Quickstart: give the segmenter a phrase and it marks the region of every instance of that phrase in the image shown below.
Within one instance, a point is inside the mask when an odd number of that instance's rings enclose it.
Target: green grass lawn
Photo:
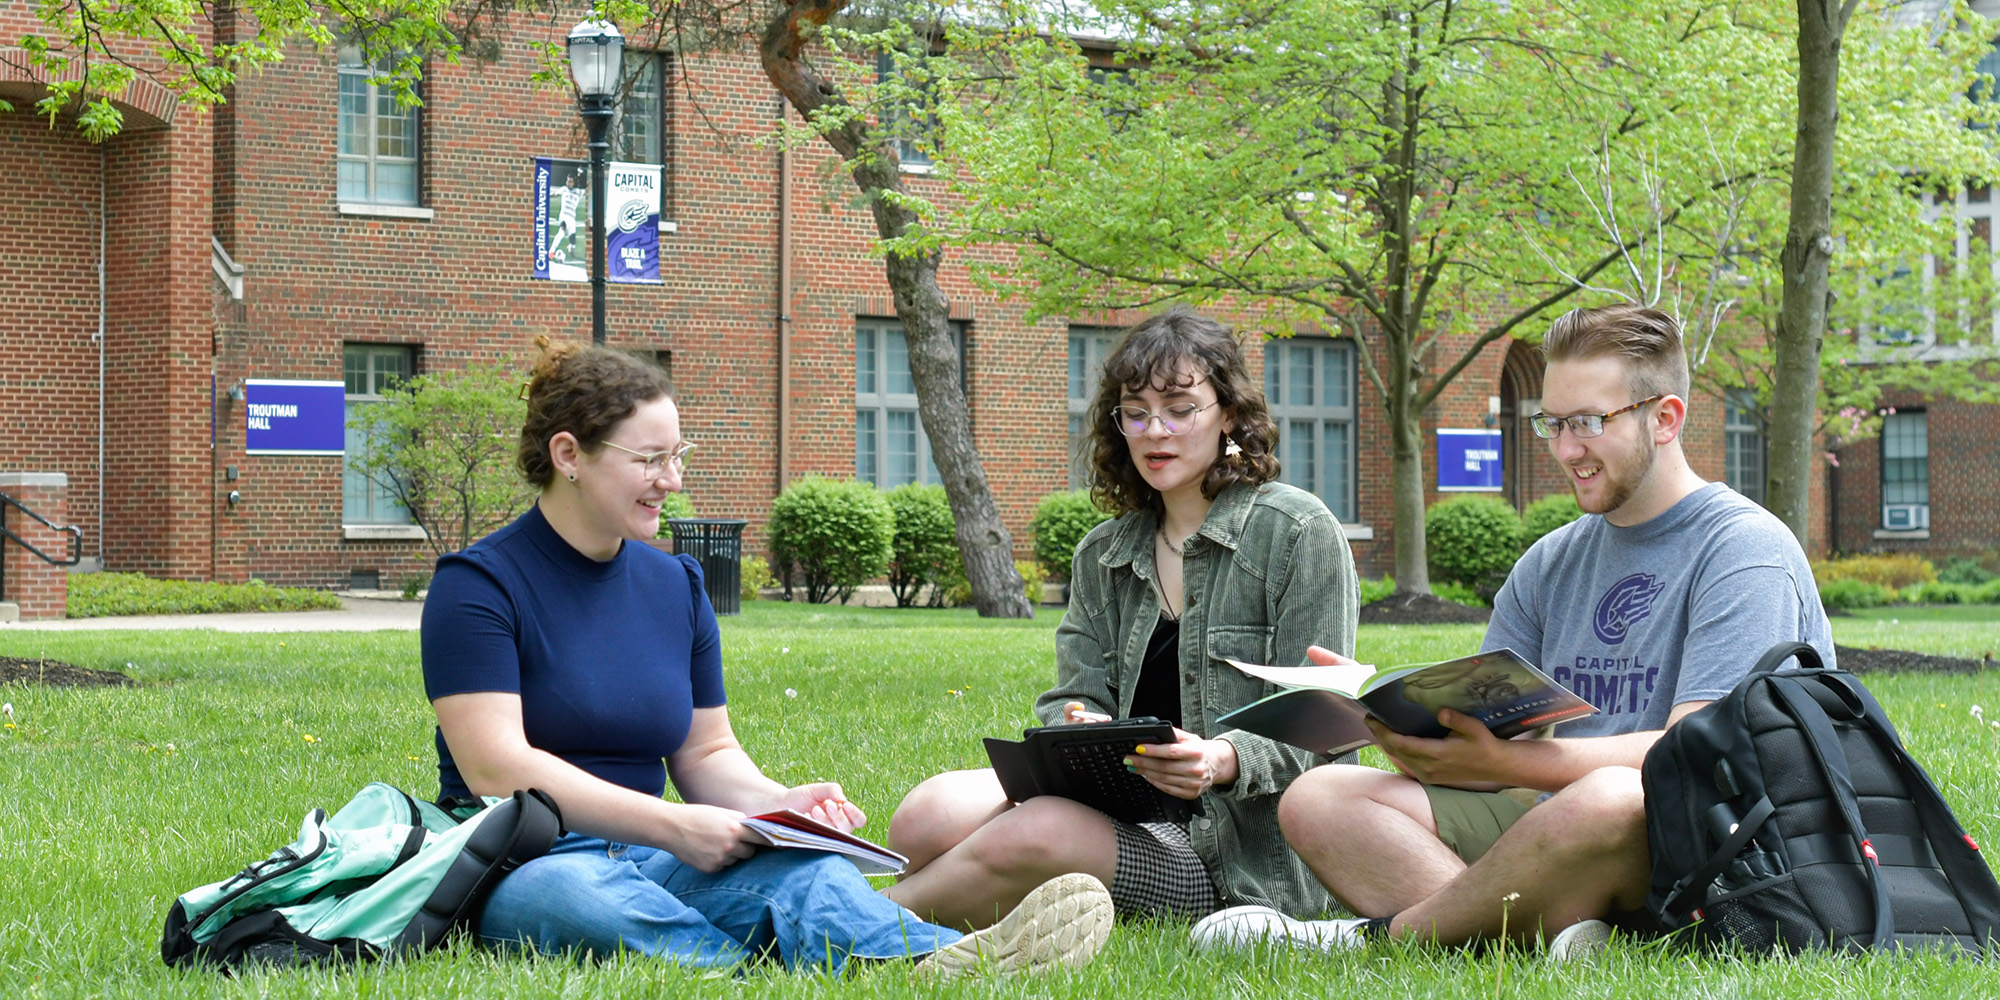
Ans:
[[[843,982],[760,972],[743,979],[694,977],[664,963],[629,959],[599,964],[494,957],[466,947],[408,962],[230,978],[166,970],[156,955],[161,921],[175,894],[226,876],[291,838],[308,808],[337,806],[368,780],[385,780],[426,795],[436,789],[430,710],[423,700],[415,633],[242,635],[199,632],[52,632],[0,631],[0,655],[53,657],[86,667],[121,670],[143,682],[137,689],[67,690],[0,686],[15,715],[0,740],[0,982],[19,996],[718,996],[911,996],[940,992],[982,996],[1223,997],[1818,997],[1991,997],[2000,994],[2000,973],[1989,966],[1936,959],[1721,961],[1627,946],[1589,969],[1548,966],[1533,954],[1414,949],[1325,957],[1267,954],[1235,958],[1190,953],[1184,924],[1121,925],[1101,960],[1085,971],[1033,980],[969,983],[938,991],[913,984],[899,963],[864,971]],[[878,838],[900,794],[935,770],[984,764],[977,738],[1031,725],[1030,702],[1052,673],[1053,612],[1033,622],[982,622],[965,611],[850,610],[756,602],[723,626],[733,720],[753,755],[781,782],[837,778],[870,814]],[[1870,683],[1979,841],[2000,844],[2000,731],[1971,718],[1973,702],[2000,718],[2000,692],[1989,677],[1871,677]],[[1835,623],[1840,642],[1961,655],[1994,645],[1995,621],[1856,617]],[[1362,628],[1361,656],[1384,664],[1436,658],[1472,650],[1479,626]]]

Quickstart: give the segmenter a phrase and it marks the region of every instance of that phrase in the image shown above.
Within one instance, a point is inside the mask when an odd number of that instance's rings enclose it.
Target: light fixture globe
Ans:
[[[607,21],[587,20],[576,25],[568,35],[566,43],[572,78],[580,95],[586,98],[602,98],[616,94],[622,82],[622,59],[625,39],[615,26]]]

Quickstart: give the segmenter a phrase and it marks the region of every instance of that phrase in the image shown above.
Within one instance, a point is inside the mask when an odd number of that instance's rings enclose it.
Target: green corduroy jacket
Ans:
[[[1304,665],[1309,644],[1353,655],[1359,600],[1352,557],[1340,525],[1316,495],[1273,482],[1259,487],[1235,484],[1221,490],[1197,534],[1185,543],[1179,655],[1183,728],[1206,738],[1228,739],[1237,751],[1239,774],[1233,784],[1206,792],[1188,832],[1226,907],[1256,902],[1296,916],[1314,916],[1338,906],[1281,836],[1277,815],[1278,800],[1293,778],[1330,759],[1256,735],[1217,726],[1218,717],[1277,690],[1224,664],[1222,657],[1263,664]],[[1159,608],[1153,540],[1159,520],[1148,510],[1106,521],[1084,537],[1074,557],[1067,611],[1057,633],[1057,684],[1038,699],[1035,712],[1047,725],[1059,722],[1065,702],[1080,701],[1091,711],[1127,718]]]

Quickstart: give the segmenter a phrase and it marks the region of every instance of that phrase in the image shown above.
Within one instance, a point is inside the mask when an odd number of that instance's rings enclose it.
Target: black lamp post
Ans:
[[[617,28],[607,21],[588,20],[578,24],[567,36],[567,50],[572,76],[578,91],[578,110],[588,130],[591,173],[590,189],[593,316],[593,343],[603,345],[606,339],[605,297],[607,267],[605,237],[606,174],[609,146],[606,133],[614,116],[623,81],[622,64],[624,38]]]

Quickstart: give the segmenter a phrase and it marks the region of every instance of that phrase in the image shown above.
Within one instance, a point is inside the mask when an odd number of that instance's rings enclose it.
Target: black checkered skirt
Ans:
[[[1117,855],[1114,878],[1110,890],[1116,912],[1124,918],[1198,918],[1221,908],[1220,899],[1207,870],[1192,847],[1187,827],[1178,823],[1132,824],[1112,819],[1116,839]]]

